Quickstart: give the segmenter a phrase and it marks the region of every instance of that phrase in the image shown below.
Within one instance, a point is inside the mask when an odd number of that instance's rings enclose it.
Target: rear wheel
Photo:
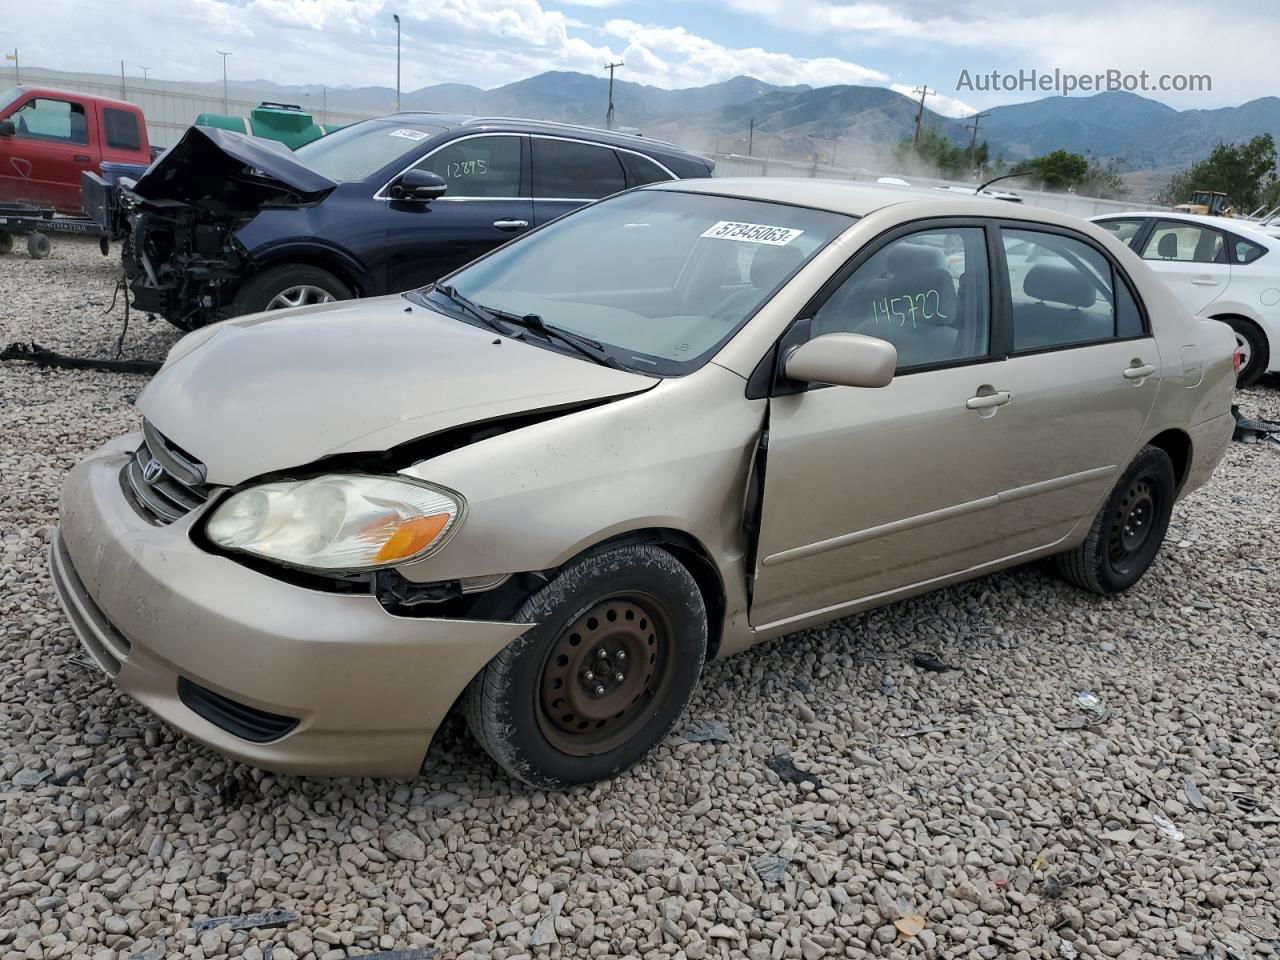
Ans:
[[[33,232],[27,236],[27,245],[29,256],[33,259],[39,260],[49,257],[51,253],[51,242],[45,234],[38,232]]]
[[[253,277],[240,288],[232,304],[232,315],[238,315],[332,302],[353,298],[351,288],[330,272],[307,264],[283,264],[267,270]]]
[[[698,586],[686,568],[670,554],[652,545],[629,545],[590,555],[570,565],[525,603],[515,620],[538,624],[496,656],[472,682],[466,694],[467,720],[475,738],[509,775],[541,788],[561,789],[606,778],[631,767],[667,734],[693,693],[704,660],[707,634],[706,612]]]
[[[13,248],[14,243],[12,234],[6,233],[0,233],[0,256],[9,253]]]
[[[1252,385],[1266,372],[1270,360],[1267,338],[1261,329],[1249,320],[1238,317],[1229,317],[1222,320],[1233,329],[1242,360],[1240,370],[1237,376],[1237,386],[1242,388]]]
[[[1176,493],[1176,478],[1172,462],[1163,449],[1149,445],[1144,447],[1117,483],[1094,520],[1087,537],[1081,545],[1055,558],[1058,571],[1065,579],[1084,589],[1106,595],[1122,592],[1138,581],[1153,562],[1164,540]]]

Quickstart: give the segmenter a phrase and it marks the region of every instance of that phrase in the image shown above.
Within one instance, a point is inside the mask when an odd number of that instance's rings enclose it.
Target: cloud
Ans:
[[[604,33],[627,42],[622,54],[628,65],[627,78],[668,88],[700,85],[743,75],[780,85],[805,84],[820,86],[835,84],[885,84],[888,75],[852,62],[832,57],[802,58],[757,48],[730,48],[689,32],[682,27],[666,27],[640,24],[629,20],[615,19],[604,23]]]

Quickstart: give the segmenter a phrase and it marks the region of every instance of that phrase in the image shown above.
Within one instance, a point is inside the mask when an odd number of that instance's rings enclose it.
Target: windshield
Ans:
[[[635,370],[671,374],[686,373],[704,363],[805,261],[853,223],[854,217],[781,204],[674,191],[648,189],[629,193],[589,206],[449,276],[447,284],[481,307],[519,317],[535,313],[546,324],[598,342],[614,359]]]
[[[345,127],[300,147],[295,152],[309,167],[338,182],[361,181],[399,158],[412,152],[426,140],[443,131],[445,127],[420,122],[386,121],[362,121]]]

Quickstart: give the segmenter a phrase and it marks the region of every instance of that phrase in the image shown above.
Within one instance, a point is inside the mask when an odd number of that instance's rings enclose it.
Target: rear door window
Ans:
[[[535,136],[532,140],[533,152],[533,195],[535,199],[597,199],[622,191],[627,185],[623,166],[614,150],[604,146]]]
[[[137,115],[131,112],[110,108],[103,108],[103,130],[106,146],[113,148],[134,151],[141,151],[141,138]]]
[[[1018,352],[1048,349],[1102,341],[1115,337],[1117,330],[1113,272],[1110,262],[1100,252],[1082,241],[1058,234],[1005,228],[1002,232],[1012,310],[1014,350]],[[1132,312],[1126,307],[1125,328],[1132,329],[1136,307],[1134,303]]]
[[[461,139],[445,145],[417,164],[417,168],[435,173],[444,178],[448,185],[445,198],[517,198],[521,196],[520,185],[521,160],[520,137],[513,135],[488,135]]]
[[[1226,246],[1224,236],[1218,231],[1189,222],[1160,220],[1156,224],[1142,251],[1142,259],[1204,263],[1226,263]]]
[[[85,111],[82,105],[63,100],[47,98],[34,98],[21,106],[12,116],[17,136],[29,139],[57,142],[79,145],[88,145],[88,135]]]

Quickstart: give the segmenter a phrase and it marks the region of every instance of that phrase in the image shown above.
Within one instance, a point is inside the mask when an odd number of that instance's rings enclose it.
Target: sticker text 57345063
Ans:
[[[704,238],[722,239],[781,246],[789,243],[805,231],[799,229],[768,225],[729,221],[718,221],[700,235]]]

